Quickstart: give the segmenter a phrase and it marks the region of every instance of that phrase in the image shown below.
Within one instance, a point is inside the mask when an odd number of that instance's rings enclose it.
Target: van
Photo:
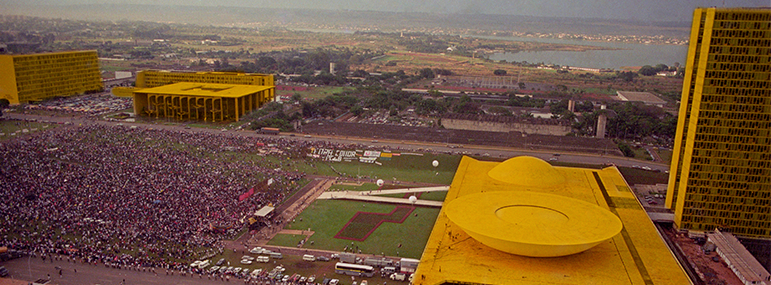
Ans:
[[[270,257],[276,259],[282,259],[283,257],[284,256],[280,253],[274,252],[270,254]]]
[[[204,260],[206,261],[202,261],[198,264],[198,268],[201,269],[202,269],[210,265],[211,264],[210,260]]]
[[[384,267],[383,267],[381,271],[387,273],[392,273],[396,272],[396,267],[388,266]]]
[[[403,281],[406,279],[406,275],[404,273],[400,273],[396,272],[398,273],[393,273],[388,277],[392,280],[399,281]]]
[[[266,263],[269,262],[269,256],[259,256],[256,258],[256,262]]]
[[[305,256],[304,254],[302,258],[305,262],[306,261],[312,262],[315,261],[315,256],[307,254]]]

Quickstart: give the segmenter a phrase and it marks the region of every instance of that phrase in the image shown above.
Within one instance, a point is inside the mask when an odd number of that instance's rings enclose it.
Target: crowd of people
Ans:
[[[245,224],[245,219],[262,206],[279,203],[300,185],[303,173],[281,170],[281,162],[253,159],[259,151],[257,144],[285,150],[283,155],[300,157],[309,143],[272,138],[268,139],[140,128],[120,126],[86,125],[61,127],[8,141],[0,145],[0,193],[3,198],[0,208],[0,245],[38,255],[59,255],[85,262],[144,267],[169,268],[183,267],[192,259],[200,257],[202,251],[208,249],[222,251],[221,239],[232,238]],[[274,183],[240,202],[238,196],[270,177]]]

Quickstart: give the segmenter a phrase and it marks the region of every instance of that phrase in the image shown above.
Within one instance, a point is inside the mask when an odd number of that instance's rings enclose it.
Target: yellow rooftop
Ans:
[[[461,161],[413,279],[414,284],[638,284],[692,284],[673,256],[616,167],[593,169],[564,167],[554,167],[537,158],[519,157],[503,162],[486,162],[464,157]],[[555,257],[532,257],[527,256],[555,256],[552,251],[560,251],[560,245],[571,246],[594,241],[599,243],[587,249],[579,249],[577,253]],[[532,251],[513,254],[505,246],[513,246],[514,250]],[[612,223],[619,220],[623,225],[622,230]],[[487,232],[480,237],[478,231]],[[486,238],[494,239],[491,244]],[[578,220],[571,222],[571,216]]]
[[[254,93],[272,89],[273,86],[240,85],[232,84],[200,83],[182,82],[157,87],[140,89],[134,92],[149,94],[162,94],[169,95],[192,96],[210,97],[231,98],[236,98],[246,96]]]

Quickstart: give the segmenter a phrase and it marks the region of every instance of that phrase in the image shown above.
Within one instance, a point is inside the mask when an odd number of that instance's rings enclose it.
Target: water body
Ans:
[[[683,67],[687,56],[688,45],[639,44],[614,42],[600,42],[539,38],[517,37],[479,37],[483,38],[516,41],[522,41],[565,44],[595,46],[617,49],[615,50],[595,50],[582,52],[570,51],[537,51],[510,53],[496,53],[489,55],[489,59],[496,61],[505,60],[509,62],[515,61],[520,62],[554,64],[562,66],[570,66],[590,68],[608,68],[617,70],[626,66],[632,66],[655,65],[661,63],[671,66],[677,61]]]

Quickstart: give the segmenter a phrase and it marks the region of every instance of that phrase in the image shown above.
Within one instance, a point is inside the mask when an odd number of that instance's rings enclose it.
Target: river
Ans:
[[[594,50],[581,52],[571,51],[536,51],[509,53],[495,53],[489,55],[489,59],[496,61],[505,60],[509,62],[521,62],[553,64],[564,66],[570,66],[592,68],[608,68],[617,70],[622,67],[631,66],[655,65],[661,63],[671,66],[676,62],[684,67],[688,49],[688,45],[643,44],[614,42],[600,42],[543,38],[515,37],[494,37],[472,36],[474,37],[514,41],[522,41],[595,46],[611,48],[615,50]]]

